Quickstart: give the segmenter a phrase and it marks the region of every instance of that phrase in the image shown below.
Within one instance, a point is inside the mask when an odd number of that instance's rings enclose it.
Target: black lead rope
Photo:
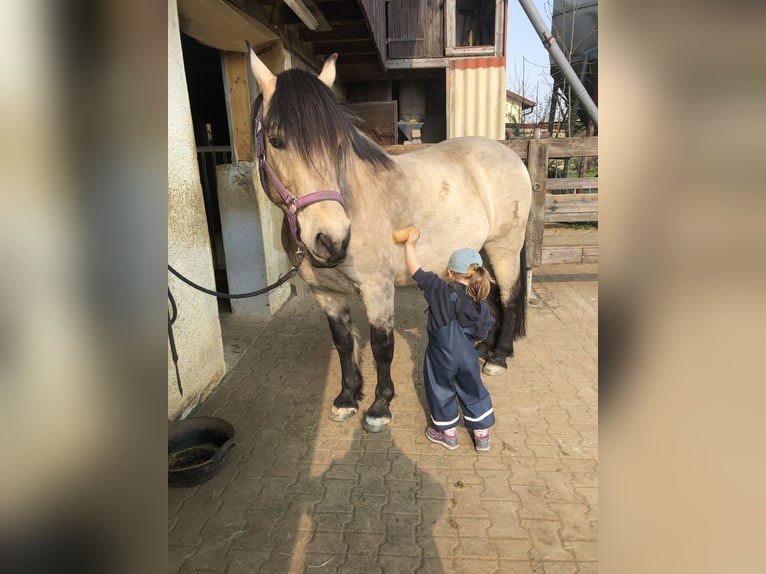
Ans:
[[[168,270],[179,279],[188,285],[206,294],[221,298],[232,299],[245,298],[257,296],[265,293],[276,288],[291,278],[297,273],[300,263],[300,259],[297,264],[292,266],[291,269],[272,284],[258,290],[252,292],[237,294],[232,294],[210,290],[195,283],[184,276],[168,264]]]
[[[260,295],[274,289],[290,279],[297,273],[300,264],[303,258],[303,254],[299,251],[297,255],[298,257],[298,262],[292,266],[288,272],[281,276],[274,283],[263,288],[249,293],[233,294],[220,292],[208,289],[197,284],[187,278],[168,264],[168,270],[179,279],[188,285],[206,294],[221,298],[232,299],[246,298]],[[170,308],[168,316],[168,334],[171,351],[171,355],[174,363],[178,387],[180,395],[183,396],[183,391],[181,383],[178,362],[178,355],[174,337],[172,325],[178,317],[177,306],[171,291],[168,286],[168,297],[170,304]]]
[[[168,289],[168,298],[170,303],[171,309],[168,316],[168,334],[172,358],[174,363],[178,387],[180,395],[183,396],[183,391],[181,383],[178,365],[178,357],[172,326],[177,318],[177,307],[169,287]]]

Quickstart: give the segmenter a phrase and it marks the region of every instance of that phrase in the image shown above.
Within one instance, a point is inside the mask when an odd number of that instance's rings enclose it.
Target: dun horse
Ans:
[[[422,233],[417,250],[425,270],[444,271],[451,251],[464,246],[483,251],[497,284],[499,304],[495,311],[497,327],[482,351],[484,374],[499,374],[506,366],[506,358],[513,354],[513,340],[524,333],[526,282],[523,246],[531,199],[530,177],[520,158],[506,146],[489,138],[471,137],[452,139],[416,152],[392,157],[355,127],[355,118],[338,103],[331,89],[335,76],[336,54],[328,58],[319,76],[295,68],[274,76],[250,48],[251,65],[262,93],[254,106],[253,115],[259,177],[264,191],[284,212],[282,244],[295,263],[327,317],[342,369],[341,391],[335,399],[329,418],[339,422],[356,414],[362,395],[362,378],[358,360],[358,343],[352,326],[349,303],[351,297],[361,295],[370,325],[370,342],[377,369],[375,398],[367,412],[362,426],[371,433],[384,429],[391,419],[390,404],[395,392],[389,371],[394,352],[394,285],[413,284],[407,273],[402,248],[392,242],[392,230],[415,224]]]

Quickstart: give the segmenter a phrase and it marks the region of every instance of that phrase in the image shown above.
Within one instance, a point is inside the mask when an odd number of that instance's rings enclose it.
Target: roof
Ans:
[[[510,90],[506,89],[506,99],[514,100],[521,103],[522,109],[528,109],[536,106],[536,102],[522,96]]]

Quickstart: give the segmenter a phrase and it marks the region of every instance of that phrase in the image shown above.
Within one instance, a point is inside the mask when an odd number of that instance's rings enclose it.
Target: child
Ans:
[[[495,422],[490,396],[480,377],[479,360],[474,346],[486,337],[494,320],[484,299],[489,295],[490,277],[478,252],[466,248],[457,250],[451,255],[448,266],[448,282],[433,273],[422,270],[413,246],[421,234],[416,230],[410,230],[405,245],[405,256],[408,269],[429,304],[428,334],[429,340],[424,359],[424,377],[426,394],[430,408],[432,424],[425,431],[427,439],[450,449],[457,448],[458,401],[462,409],[466,428],[471,429],[476,450],[489,451],[489,429]]]

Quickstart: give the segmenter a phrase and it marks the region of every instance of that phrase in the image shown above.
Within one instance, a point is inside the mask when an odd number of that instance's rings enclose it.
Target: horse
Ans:
[[[282,245],[326,316],[341,365],[341,388],[328,415],[335,421],[344,421],[356,414],[363,396],[357,335],[351,322],[350,299],[361,295],[369,323],[370,343],[377,371],[376,395],[361,424],[369,432],[380,432],[390,423],[394,385],[389,372],[394,353],[394,285],[415,285],[406,270],[403,248],[392,241],[392,231],[413,224],[422,232],[416,250],[425,270],[445,271],[450,253],[463,246],[481,251],[496,284],[494,312],[497,326],[481,350],[484,374],[495,375],[507,369],[507,357],[512,356],[514,339],[525,334],[526,284],[524,241],[531,200],[531,185],[528,171],[517,154],[498,141],[480,137],[456,138],[407,154],[390,155],[357,128],[358,119],[337,100],[332,90],[337,54],[328,57],[319,75],[295,68],[273,75],[248,44],[251,67],[261,92],[253,104],[253,134],[256,151],[253,179],[283,212]]]

